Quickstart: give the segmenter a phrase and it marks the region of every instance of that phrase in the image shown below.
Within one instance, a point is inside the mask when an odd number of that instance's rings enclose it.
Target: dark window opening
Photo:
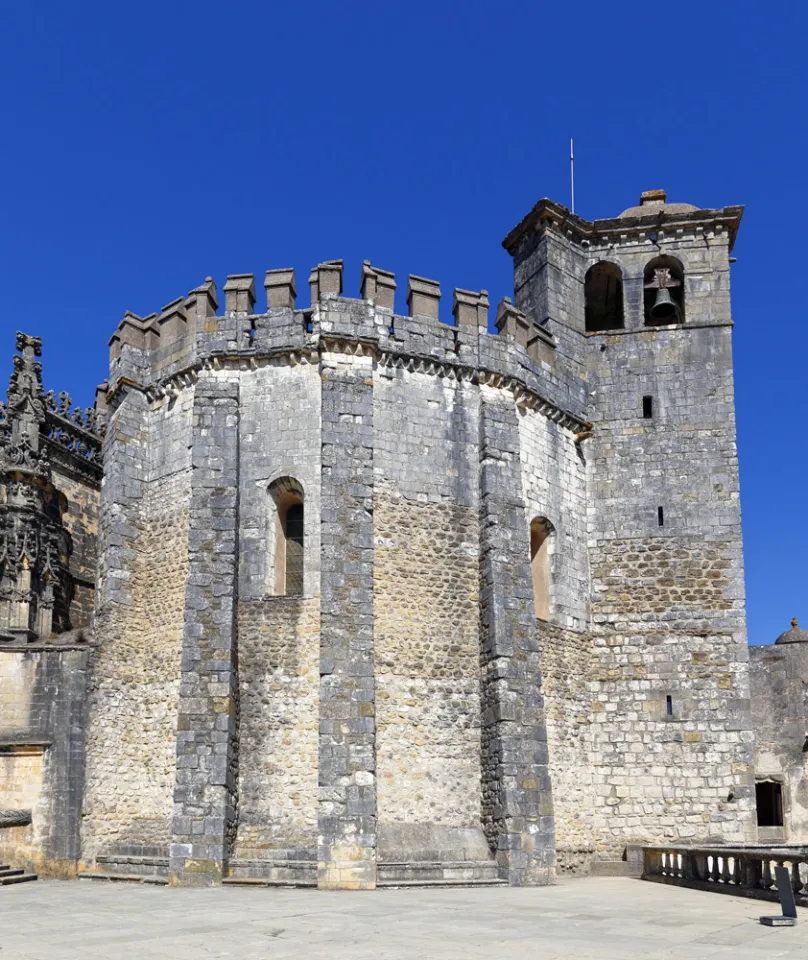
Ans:
[[[648,419],[653,418],[653,396],[643,396],[642,400],[643,418]]]
[[[287,476],[279,478],[270,485],[269,493],[274,504],[274,516],[271,520],[270,540],[271,550],[271,581],[268,586],[271,594],[277,596],[303,596],[305,587],[304,566],[304,492],[302,486],[296,479]]]
[[[772,781],[758,781],[756,787],[757,825],[761,827],[782,827],[783,823],[782,787],[780,783]]]
[[[286,543],[285,568],[285,595],[303,595],[304,551],[304,508],[302,503],[293,503],[287,509],[284,521],[284,530]]]
[[[650,261],[644,269],[644,317],[646,326],[655,326],[685,322],[684,285],[684,274],[682,264],[675,258],[668,256],[660,256]]]
[[[623,291],[622,272],[617,265],[603,261],[592,266],[586,274],[584,287],[585,307],[585,328],[587,332],[604,331],[624,328],[623,305]]]
[[[672,696],[667,694],[666,699],[666,714],[669,718],[673,716],[673,711]]]
[[[658,524],[660,527],[664,525],[664,510],[662,506],[659,506],[657,509]]]

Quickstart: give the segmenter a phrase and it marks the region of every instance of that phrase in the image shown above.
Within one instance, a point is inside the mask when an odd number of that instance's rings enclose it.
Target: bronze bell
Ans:
[[[650,313],[651,318],[656,321],[665,323],[678,321],[680,313],[678,306],[673,300],[667,287],[662,287],[657,290],[654,304],[651,308]]]

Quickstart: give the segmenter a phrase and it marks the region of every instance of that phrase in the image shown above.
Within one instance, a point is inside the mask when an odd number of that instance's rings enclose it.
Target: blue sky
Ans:
[[[806,5],[786,2],[574,3],[390,2],[372,3],[142,0],[136,4],[9,1],[0,5],[0,94],[5,140],[0,160],[0,267],[3,287],[0,350],[9,373],[15,329],[43,335],[46,387],[68,390],[85,405],[106,371],[108,339],[126,308],[145,316],[212,275],[221,289],[226,274],[295,266],[302,305],[307,304],[306,271],[321,259],[346,259],[346,294],[356,296],[362,259],[397,272],[403,311],[407,272],[438,278],[443,288],[442,318],[450,318],[452,287],[488,288],[493,304],[512,290],[511,264],[500,240],[541,195],[568,203],[568,140],[576,141],[576,211],[588,219],[611,216],[637,202],[641,190],[664,187],[670,199],[709,206],[746,204],[733,271],[736,374],[750,641],[770,642],[796,614],[807,626],[805,482],[806,273],[797,236],[805,203]]]

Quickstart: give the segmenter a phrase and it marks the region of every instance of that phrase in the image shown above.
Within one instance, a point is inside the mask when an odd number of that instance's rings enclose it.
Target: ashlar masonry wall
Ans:
[[[553,788],[557,864],[560,871],[586,872],[595,852],[594,791],[591,764],[591,694],[588,687],[594,664],[589,605],[589,565],[586,544],[586,452],[577,442],[573,432],[526,406],[520,410],[519,428],[526,524],[543,517],[552,525],[550,567],[550,618],[536,623],[540,650],[550,772]]]
[[[750,719],[739,502],[729,329],[710,326],[689,330],[650,330],[622,336],[593,338],[589,375],[595,401],[595,432],[589,448],[591,509],[589,537],[597,675],[592,680],[597,807],[605,851],[616,852],[624,841],[721,839],[729,841],[748,840],[753,829],[752,765],[753,739]],[[642,396],[654,396],[654,419],[642,419]],[[702,364],[709,364],[712,376],[705,378]]]
[[[319,653],[321,412],[320,375],[317,364],[292,365],[277,361],[240,374],[240,542],[238,625],[240,693],[239,814],[234,856],[238,860],[258,860],[286,855],[315,858],[317,842]],[[273,587],[272,548],[276,509],[268,488],[280,478],[294,478],[302,487],[304,499],[304,590],[302,596],[276,596]]]
[[[480,701],[478,604],[479,596],[477,457],[478,392],[470,382],[392,366],[377,366],[374,380],[375,472],[374,505],[374,616],[377,723],[378,800],[381,859],[407,860],[418,850],[484,847],[480,825]]]
[[[175,397],[150,402],[140,391],[130,390],[110,418],[104,475],[99,543],[102,560],[99,571],[96,634],[100,643],[91,685],[81,857],[90,866],[98,855],[166,855],[171,835],[175,778],[178,697],[188,555],[188,515],[190,488],[189,444],[194,392],[192,386]]]
[[[759,842],[785,841],[789,843],[806,843],[808,836],[808,700],[808,643],[798,642],[755,646],[750,647],[750,664],[752,703],[756,740],[755,773],[757,780],[770,780],[780,784],[783,808],[783,828],[758,827]]]
[[[32,642],[23,650],[0,650],[0,810],[29,813],[29,823],[0,830],[0,861],[35,871],[45,877],[69,878],[75,875],[79,853],[78,825],[82,799],[84,742],[86,722],[86,688],[94,651],[86,644],[65,644],[59,648]]]

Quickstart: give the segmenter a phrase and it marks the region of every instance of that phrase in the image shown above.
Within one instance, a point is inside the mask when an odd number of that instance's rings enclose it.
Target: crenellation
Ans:
[[[394,301],[396,285],[395,280],[395,275],[391,272],[374,267],[367,260],[363,262],[360,287],[362,299],[374,301],[377,307],[392,311],[394,310]]]
[[[295,310],[296,291],[295,272],[292,268],[266,270],[264,283],[267,300],[267,310],[282,309]]]
[[[203,322],[209,317],[215,316],[218,308],[218,298],[216,284],[209,275],[203,283],[189,292],[184,304],[189,316],[195,317],[198,322]]]
[[[525,314],[514,306],[510,297],[504,297],[498,305],[495,323],[498,333],[511,338],[523,348],[527,350],[532,324]]]
[[[228,275],[223,288],[225,296],[225,315],[229,317],[240,315],[249,315],[254,313],[254,307],[256,299],[255,290],[255,282],[253,274]]]
[[[485,289],[477,292],[456,288],[454,292],[453,313],[456,328],[467,331],[472,337],[478,333],[487,333],[488,327],[488,314],[489,306],[488,293]]]
[[[410,317],[418,316],[438,320],[439,315],[438,311],[441,294],[439,282],[414,275],[409,275],[408,282],[407,303]]]
[[[164,348],[169,344],[185,335],[188,325],[188,316],[185,306],[186,298],[180,297],[163,306],[155,324],[159,330],[159,338],[160,346]]]
[[[312,268],[309,278],[312,307],[326,295],[341,296],[343,287],[343,260],[337,260],[325,261]]]

